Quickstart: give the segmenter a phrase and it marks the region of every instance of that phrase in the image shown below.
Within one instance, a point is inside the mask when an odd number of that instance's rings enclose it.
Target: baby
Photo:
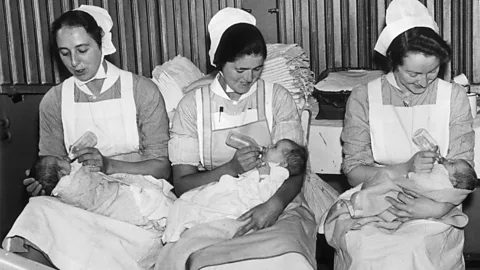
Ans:
[[[265,149],[262,159],[266,165],[242,174],[238,177],[233,177],[229,175],[224,175],[217,181],[191,190],[185,193],[173,203],[169,212],[167,226],[163,238],[163,242],[174,242],[178,240],[182,232],[196,225],[226,218],[235,219],[254,207],[267,201],[277,190],[289,176],[305,174],[308,155],[306,148],[288,139],[283,139]]]
[[[357,229],[362,226],[369,223],[375,222],[375,226],[390,230],[395,230],[403,223],[409,219],[399,218],[387,210],[392,205],[385,199],[386,197],[397,198],[398,193],[403,189],[407,189],[438,202],[448,202],[456,205],[460,204],[471,191],[475,189],[477,181],[477,176],[475,170],[466,160],[457,159],[455,160],[445,160],[440,164],[436,163],[430,173],[409,173],[407,178],[384,171],[379,173],[364,183],[349,190],[340,195],[336,203],[327,212],[325,224],[334,224],[334,220],[342,214],[349,214],[352,224],[356,224],[352,228]],[[341,218],[344,222],[347,218]]]
[[[441,177],[448,178],[453,187],[459,189],[474,190],[476,186],[477,182],[477,175],[473,167],[469,163],[462,159],[451,159],[443,161],[442,164],[435,163],[431,173],[409,173],[408,178],[414,181],[418,185],[427,188],[431,188],[433,183],[439,183]]]
[[[168,213],[168,209],[176,198],[170,191],[173,187],[164,180],[159,180],[149,176],[124,174],[106,175],[100,172],[91,172],[88,167],[82,166],[77,162],[70,164],[68,158],[60,158],[52,156],[44,156],[39,158],[30,172],[30,177],[34,178],[44,186],[47,195],[55,196],[64,203],[135,225],[158,231],[163,231]]]

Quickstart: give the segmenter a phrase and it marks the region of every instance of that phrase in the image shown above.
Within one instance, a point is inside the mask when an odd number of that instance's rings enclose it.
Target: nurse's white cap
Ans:
[[[211,19],[208,25],[208,29],[210,37],[211,43],[209,52],[210,62],[212,66],[215,66],[213,62],[215,55],[217,49],[221,38],[223,34],[227,29],[233,25],[240,23],[245,23],[253,25],[256,25],[256,20],[254,16],[247,12],[243,10],[236,8],[227,7],[218,11]]]
[[[81,5],[80,7],[73,10],[79,10],[87,13],[93,17],[97,23],[102,29],[104,33],[102,37],[102,51],[103,55],[108,55],[112,54],[116,52],[116,48],[114,46],[112,42],[112,37],[111,30],[113,26],[113,22],[111,17],[106,9],[97,6],[87,5]]]
[[[425,27],[433,29],[434,31],[438,33],[438,26],[429,13],[427,8],[422,3],[417,0],[393,0],[388,7],[386,13],[386,26],[381,33],[375,46],[374,50],[383,55],[386,56],[386,52],[390,44],[397,36],[410,29],[416,27]]]

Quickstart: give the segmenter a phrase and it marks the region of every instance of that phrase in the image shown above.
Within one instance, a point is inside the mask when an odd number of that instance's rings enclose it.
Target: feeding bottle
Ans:
[[[227,134],[226,143],[227,145],[236,149],[239,149],[250,146],[256,146],[260,148],[261,148],[262,153],[264,152],[265,148],[266,147],[259,146],[257,142],[251,137],[236,131],[230,131],[228,135]]]
[[[412,138],[413,142],[423,151],[433,151],[435,147],[437,147],[437,151],[439,154],[438,163],[442,163],[446,160],[440,155],[440,151],[437,143],[427,130],[423,128],[417,130],[414,134]]]

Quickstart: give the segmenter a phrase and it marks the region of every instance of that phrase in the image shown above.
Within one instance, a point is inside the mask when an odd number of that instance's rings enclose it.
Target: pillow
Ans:
[[[152,72],[152,81],[157,85],[159,90],[164,98],[167,112],[173,112],[184,95],[184,89],[191,83],[204,76],[204,74],[188,59],[180,55],[177,56],[161,65],[157,66]]]

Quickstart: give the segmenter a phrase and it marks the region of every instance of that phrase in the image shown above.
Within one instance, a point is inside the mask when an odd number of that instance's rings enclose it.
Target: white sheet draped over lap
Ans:
[[[27,205],[16,221],[3,243],[3,247],[8,250],[11,237],[19,236],[29,241],[45,252],[56,266],[61,269],[148,269],[152,267],[155,261],[155,255],[161,250],[161,234],[152,232],[130,224],[100,215],[62,203],[54,197],[42,196],[38,197],[32,197]]]
[[[99,173],[90,173],[87,168],[74,163],[71,174],[62,178],[53,191],[59,198],[47,196],[32,197],[14,224],[3,243],[4,248],[13,252],[25,252],[24,244],[35,247],[47,254],[55,266],[61,269],[147,269],[153,268],[156,257],[162,247],[161,238],[163,234],[163,228],[169,207],[175,198],[170,192],[171,186],[167,181],[149,176],[121,174],[110,176]]]

